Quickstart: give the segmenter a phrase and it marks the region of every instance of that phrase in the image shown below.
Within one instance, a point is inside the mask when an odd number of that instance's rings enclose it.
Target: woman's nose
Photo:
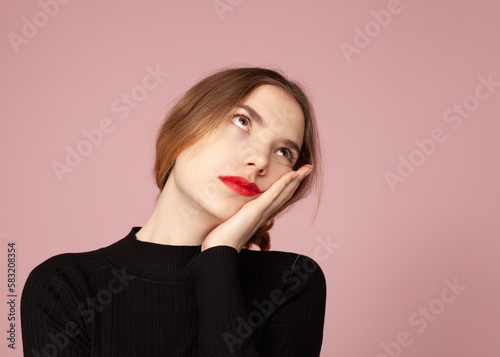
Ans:
[[[256,171],[261,175],[265,174],[267,171],[269,162],[268,155],[264,150],[260,150],[253,148],[251,151],[246,153],[243,157],[244,165],[251,168]]]

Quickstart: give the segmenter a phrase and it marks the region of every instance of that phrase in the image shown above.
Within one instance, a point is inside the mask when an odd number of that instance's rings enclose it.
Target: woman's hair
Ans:
[[[262,250],[270,250],[269,229],[273,226],[275,217],[291,205],[309,193],[314,181],[317,185],[321,173],[319,143],[316,120],[313,108],[309,99],[300,85],[287,79],[281,74],[273,70],[255,67],[250,68],[231,68],[221,70],[203,79],[188,90],[173,107],[167,115],[160,129],[156,143],[156,159],[154,169],[156,183],[161,193],[176,159],[181,152],[192,145],[206,138],[218,125],[227,120],[230,113],[237,105],[241,103],[258,87],[264,85],[273,85],[282,89],[297,101],[301,108],[305,119],[305,126],[303,144],[296,163],[292,169],[296,170],[305,164],[311,163],[314,168],[310,175],[304,178],[290,200],[285,203],[279,210],[269,217],[268,221],[260,227],[244,247],[248,249],[255,243]],[[318,189],[318,198],[316,212],[322,190]]]

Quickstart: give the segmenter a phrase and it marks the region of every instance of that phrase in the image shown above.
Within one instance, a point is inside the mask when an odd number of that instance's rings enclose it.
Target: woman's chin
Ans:
[[[212,215],[221,223],[226,221],[237,213],[243,206],[247,201],[239,200],[229,200],[217,205],[212,211]]]

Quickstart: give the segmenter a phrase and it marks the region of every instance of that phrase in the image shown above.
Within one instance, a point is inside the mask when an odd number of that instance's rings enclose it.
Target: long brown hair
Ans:
[[[248,68],[231,68],[221,70],[203,79],[188,90],[178,101],[167,115],[159,131],[156,143],[156,159],[154,169],[154,173],[157,185],[161,193],[176,159],[181,152],[192,145],[206,138],[218,125],[227,120],[230,111],[243,101],[258,87],[264,85],[273,85],[282,89],[297,101],[301,108],[305,119],[305,128],[302,148],[296,163],[292,169],[296,170],[306,163],[312,164],[314,168],[311,174],[303,179],[291,198],[260,227],[244,247],[248,249],[255,243],[262,250],[270,250],[270,244],[269,229],[273,226],[275,217],[291,205],[309,193],[312,186],[316,183],[318,197],[316,213],[319,206],[321,191],[319,187],[321,179],[321,160],[316,120],[313,108],[309,99],[300,84],[289,80],[283,75],[273,70],[255,67]]]

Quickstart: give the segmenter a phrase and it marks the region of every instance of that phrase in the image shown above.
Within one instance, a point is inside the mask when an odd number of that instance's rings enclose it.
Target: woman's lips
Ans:
[[[244,196],[254,196],[261,193],[260,189],[258,188],[256,184],[252,183],[243,177],[235,176],[223,176],[219,179],[228,187],[237,193]]]

